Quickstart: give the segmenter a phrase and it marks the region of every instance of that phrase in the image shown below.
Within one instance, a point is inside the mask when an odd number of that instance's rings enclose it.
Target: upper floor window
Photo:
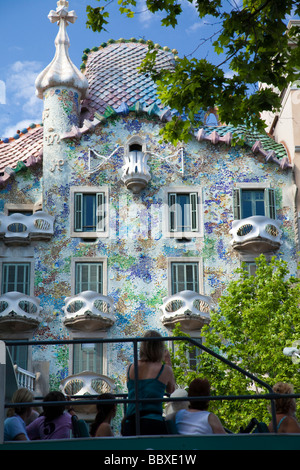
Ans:
[[[186,290],[190,290],[195,292],[199,292],[199,266],[198,262],[171,262],[171,293],[174,294]]]
[[[237,220],[247,218],[253,216],[265,216],[276,220],[275,194],[274,189],[268,188],[235,188],[233,193],[234,203],[234,219]]]
[[[102,294],[103,292],[103,262],[76,262],[75,267],[75,294],[85,291],[93,291]]]
[[[23,262],[25,263],[2,263],[2,294],[14,291],[30,295],[30,275],[31,267],[30,263]]]
[[[94,189],[96,188],[71,188],[72,202],[72,214],[73,218],[72,225],[73,230],[72,232],[72,236],[88,237],[88,238],[95,237],[107,236],[108,230],[107,224],[108,216],[108,206],[107,201],[108,195],[106,190],[100,191]]]
[[[103,374],[103,343],[84,343],[82,344],[74,344],[73,349],[73,373],[77,374],[83,371],[89,371],[98,373]]]
[[[200,192],[196,190],[192,191],[186,188],[175,188],[171,192],[171,189],[167,191],[167,198],[165,206],[166,208],[166,215],[164,223],[166,224],[165,229],[167,236],[171,236],[191,238],[197,236],[201,236],[200,214],[201,210],[201,199]]]

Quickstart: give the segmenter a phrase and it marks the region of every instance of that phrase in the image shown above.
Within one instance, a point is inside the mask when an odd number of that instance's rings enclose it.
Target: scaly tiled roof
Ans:
[[[0,184],[4,183],[8,179],[15,173],[25,168],[32,166],[41,161],[43,146],[43,127],[40,125],[32,124],[31,126],[17,133],[14,137],[0,141]]]
[[[88,94],[84,104],[100,114],[104,114],[106,107],[112,107],[116,112],[123,103],[130,107],[137,102],[141,103],[145,106],[156,104],[161,108],[163,108],[156,94],[156,86],[149,75],[137,73],[137,69],[146,55],[148,48],[146,41],[142,40],[138,41],[133,39],[128,41],[121,39],[117,41],[111,41],[91,50],[86,50],[87,54],[83,55],[84,63],[81,68],[84,72],[89,84]],[[156,62],[156,66],[157,70],[165,68],[172,70],[175,64],[174,53],[167,48],[162,48],[156,46],[157,51]]]

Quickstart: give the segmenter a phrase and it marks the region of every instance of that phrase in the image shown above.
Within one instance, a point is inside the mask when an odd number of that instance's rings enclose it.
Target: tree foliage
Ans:
[[[298,392],[300,388],[299,364],[292,363],[291,358],[283,355],[283,349],[300,340],[300,289],[299,278],[290,275],[287,265],[284,261],[273,258],[269,264],[262,254],[256,261],[257,267],[255,275],[250,277],[244,269],[238,270],[240,274],[239,279],[230,283],[225,294],[220,297],[218,310],[211,313],[211,323],[202,329],[203,345],[271,386],[280,381],[292,383]],[[250,378],[244,376],[238,371],[229,368],[227,364],[205,352],[200,353],[196,370],[189,370],[187,363],[185,349],[191,347],[186,345],[176,352],[173,362],[177,383],[184,387],[196,376],[206,377],[210,380],[215,395],[223,396],[265,394],[269,391],[253,382]],[[271,417],[268,407],[270,401],[263,399],[241,400],[211,401],[211,409],[216,412],[226,427],[237,433],[241,427],[246,426],[253,417],[268,423]],[[178,328],[173,335],[183,335]]]
[[[260,118],[260,112],[279,109],[280,103],[279,93],[291,82],[298,78],[298,66],[300,62],[299,28],[293,26],[287,31],[287,16],[300,14],[300,3],[295,0],[244,0],[241,8],[234,1],[228,9],[228,2],[220,0],[186,0],[195,5],[200,18],[209,17],[222,24],[213,45],[215,52],[220,55],[220,62],[217,66],[204,59],[188,59],[184,57],[177,60],[174,73],[164,70],[157,73],[155,69],[155,56],[157,52],[153,44],[149,46],[149,51],[143,65],[143,72],[149,71],[158,83],[158,93],[161,100],[165,105],[186,115],[186,121],[175,117],[167,123],[162,132],[165,139],[173,142],[189,140],[195,126],[199,127],[199,113],[213,106],[218,108],[219,118],[223,122],[235,125],[242,124],[262,130],[264,126]],[[176,28],[182,13],[182,3],[177,0],[146,0],[147,9],[154,14],[159,12],[165,14],[160,22],[163,26]],[[102,5],[95,8],[87,6],[87,26],[95,31],[102,31],[109,22],[109,13],[107,7],[113,0],[98,0]],[[137,0],[118,0],[120,13],[130,17],[134,17]],[[264,83],[266,87],[259,87],[258,83]]]

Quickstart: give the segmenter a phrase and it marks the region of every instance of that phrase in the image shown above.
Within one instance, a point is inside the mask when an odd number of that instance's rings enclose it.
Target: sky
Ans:
[[[1,51],[0,74],[0,138],[11,137],[19,130],[33,123],[41,123],[42,117],[42,100],[36,97],[34,83],[37,76],[53,59],[55,52],[54,41],[58,31],[57,23],[51,23],[48,17],[49,10],[56,10],[58,0],[0,0],[0,37]],[[109,8],[111,15],[106,32],[94,32],[86,27],[86,7],[89,3],[93,7],[99,6],[99,2],[95,0],[69,0],[69,11],[74,10],[78,18],[75,23],[68,26],[68,33],[70,41],[69,55],[73,63],[80,69],[84,49],[96,47],[110,39],[131,38],[151,40],[155,43],[177,50],[180,57],[186,56],[190,58],[205,58],[217,65],[222,62],[221,58],[214,53],[211,40],[203,42],[205,38],[216,38],[212,35],[220,28],[217,19],[212,18],[200,19],[194,6],[186,0],[182,0],[183,13],[180,17],[179,25],[175,29],[161,26],[162,14],[152,14],[145,8],[145,0],[137,0],[137,13],[134,19],[128,19],[119,13],[117,0],[111,0]],[[237,6],[243,0],[233,0]]]
[[[49,10],[56,10],[57,0],[0,0],[0,36],[1,52],[0,75],[0,138],[13,136],[16,131],[28,126],[32,123],[41,123],[43,100],[36,98],[34,82],[37,76],[53,59],[55,52],[54,41],[58,31],[57,23],[52,24],[48,18]],[[192,4],[183,0],[184,13],[181,17],[180,26],[174,29],[161,26],[162,15],[158,14],[153,15],[147,11],[144,0],[138,0],[137,13],[134,19],[127,19],[124,15],[120,15],[117,8],[117,0],[114,0],[110,6],[111,16],[107,31],[102,33],[94,32],[86,27],[86,6],[89,4],[94,7],[100,6],[97,0],[69,0],[69,11],[74,10],[78,18],[75,23],[68,26],[68,33],[70,41],[69,55],[73,63],[79,68],[82,62],[83,50],[97,46],[110,39],[118,39],[143,38],[178,51],[180,58],[185,55],[189,57],[196,56],[211,59],[212,48],[207,46],[198,48],[201,39],[211,35],[213,24],[216,20],[208,21],[200,20]]]

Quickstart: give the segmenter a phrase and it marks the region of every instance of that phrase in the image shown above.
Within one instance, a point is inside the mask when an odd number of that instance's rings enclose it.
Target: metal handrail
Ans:
[[[135,376],[138,377],[138,353],[137,346],[139,342],[148,341],[185,341],[192,344],[218,359],[249,378],[261,386],[267,389],[269,393],[265,394],[247,395],[239,395],[235,396],[231,395],[218,396],[177,398],[165,397],[163,399],[157,398],[151,398],[151,401],[159,401],[164,402],[189,400],[187,401],[200,400],[228,400],[251,399],[267,399],[271,401],[271,412],[274,432],[277,432],[276,414],[275,403],[276,398],[286,397],[283,395],[275,394],[271,386],[247,371],[243,369],[217,353],[211,350],[193,338],[177,336],[171,337],[156,337],[152,338],[148,337],[124,338],[98,338],[85,340],[81,339],[65,340],[43,340],[39,341],[29,340],[9,340],[5,341],[6,346],[29,345],[37,346],[46,345],[83,344],[92,342],[95,343],[133,343],[133,349]],[[135,378],[135,399],[129,400],[128,398],[109,400],[105,400],[106,403],[113,402],[124,403],[136,402],[136,434],[140,435],[139,412],[139,403],[148,402],[149,399],[138,398],[138,382]],[[45,405],[45,402],[35,402],[33,403],[26,403],[19,404],[13,403],[5,403],[5,408],[19,405],[26,406],[40,406]],[[84,404],[94,404],[102,401],[93,399],[89,400],[75,400],[77,405]],[[56,405],[60,402],[47,402],[47,406]],[[300,395],[288,395],[288,397],[300,397]],[[72,403],[72,407],[76,403]]]

